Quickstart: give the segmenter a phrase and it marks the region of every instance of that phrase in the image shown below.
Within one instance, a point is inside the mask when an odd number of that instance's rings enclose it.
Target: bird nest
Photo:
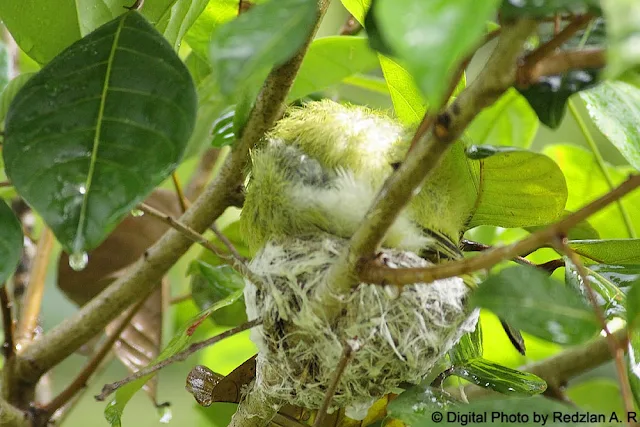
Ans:
[[[395,389],[403,382],[419,383],[443,355],[455,345],[462,335],[475,329],[478,313],[469,309],[466,303],[469,291],[461,278],[450,278],[427,284],[416,284],[399,289],[360,283],[349,295],[334,296],[341,309],[338,316],[331,321],[316,293],[328,278],[330,269],[347,245],[346,240],[327,235],[305,238],[292,238],[268,242],[251,261],[250,269],[263,279],[259,288],[249,281],[244,289],[249,319],[263,318],[263,326],[253,329],[251,338],[259,349],[256,380],[252,391],[268,402],[288,403],[311,409],[319,409],[347,344],[357,348],[341,377],[332,401],[332,408],[347,407],[361,410],[349,411],[352,417],[363,416],[372,402]],[[411,252],[386,249],[381,253],[386,264],[392,267],[424,267],[431,264]]]

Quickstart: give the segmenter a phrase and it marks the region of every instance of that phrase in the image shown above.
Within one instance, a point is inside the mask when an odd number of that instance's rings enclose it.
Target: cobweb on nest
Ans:
[[[478,316],[477,311],[470,312],[466,303],[468,288],[459,277],[428,283],[389,289],[377,285],[361,284],[348,296],[334,296],[343,304],[341,314],[333,325],[328,324],[325,308],[316,297],[315,292],[327,278],[330,268],[348,242],[327,234],[304,239],[292,238],[267,243],[251,262],[250,269],[263,278],[263,290],[248,282],[244,291],[249,319],[263,318],[263,326],[253,329],[251,338],[259,349],[256,380],[252,393],[261,393],[265,401],[293,404],[313,410],[320,406],[348,340],[357,340],[359,349],[345,369],[332,402],[333,407],[368,407],[372,402],[395,389],[403,382],[420,382],[440,358],[466,333],[474,330]],[[424,267],[431,264],[411,252],[395,250],[382,250],[387,264],[394,267]]]

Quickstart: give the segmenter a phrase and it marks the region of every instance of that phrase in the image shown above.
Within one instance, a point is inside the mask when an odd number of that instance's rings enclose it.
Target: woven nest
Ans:
[[[361,284],[348,296],[337,296],[344,304],[340,315],[332,326],[327,322],[315,293],[326,279],[330,268],[345,247],[347,241],[327,235],[304,239],[291,238],[277,242],[268,242],[251,262],[250,269],[263,278],[263,290],[248,282],[244,291],[249,319],[263,318],[263,326],[253,330],[251,338],[259,348],[256,382],[252,392],[261,394],[266,401],[294,404],[309,409],[316,409],[321,405],[347,342],[356,343],[359,348],[345,369],[332,402],[333,408],[351,407],[351,416],[364,415],[372,402],[393,390],[402,382],[420,382],[440,358],[466,333],[474,330],[478,316],[477,311],[471,312],[466,305],[468,289],[460,278],[453,278],[422,284],[389,289],[380,286]],[[430,264],[410,251],[384,250],[383,255],[388,265],[395,267],[424,267]]]

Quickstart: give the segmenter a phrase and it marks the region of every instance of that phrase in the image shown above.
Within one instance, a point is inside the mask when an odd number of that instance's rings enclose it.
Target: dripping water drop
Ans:
[[[87,266],[88,262],[88,254],[85,252],[77,252],[69,255],[69,266],[75,271],[82,271]]]

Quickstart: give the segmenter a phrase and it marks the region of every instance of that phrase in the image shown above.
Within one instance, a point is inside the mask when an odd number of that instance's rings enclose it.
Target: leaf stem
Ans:
[[[104,386],[100,394],[96,396],[96,400],[101,401],[121,387],[129,383],[138,379],[154,373],[170,364],[180,361],[184,361],[192,354],[201,349],[214,344],[224,339],[246,330],[262,324],[261,318],[246,322],[241,325],[223,332],[208,339],[192,344],[186,349],[174,355],[155,364],[147,366],[128,377],[124,379]]]
[[[183,191],[177,175],[175,171],[171,175],[172,180],[181,209],[182,213],[183,213],[187,210],[189,203]]]
[[[0,301],[2,314],[3,328],[4,333],[3,354],[6,361],[15,355],[14,325],[11,306],[12,305],[6,288],[6,284],[2,284],[0,288]]]
[[[580,129],[588,145],[594,156],[595,161],[597,165],[608,185],[610,190],[614,188],[615,185],[599,149],[594,139],[581,116],[580,115],[572,99],[569,99],[568,104],[569,109],[576,123]],[[637,236],[629,215],[626,209],[620,200],[616,201],[616,202],[626,228],[629,238],[636,238]]]

